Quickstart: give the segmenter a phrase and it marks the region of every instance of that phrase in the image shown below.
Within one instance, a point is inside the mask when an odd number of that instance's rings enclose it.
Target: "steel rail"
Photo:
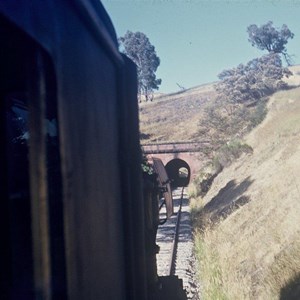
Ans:
[[[181,215],[182,205],[183,196],[184,190],[184,186],[182,189],[181,195],[179,208],[177,214],[177,218],[175,228],[174,238],[172,244],[170,259],[168,273],[170,276],[175,274],[175,270],[176,254],[178,241],[179,229]]]

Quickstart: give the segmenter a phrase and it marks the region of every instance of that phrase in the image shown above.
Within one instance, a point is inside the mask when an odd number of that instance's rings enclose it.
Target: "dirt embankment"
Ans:
[[[203,200],[210,218],[219,222],[210,233],[209,237],[214,244],[215,249],[218,254],[222,275],[222,281],[230,299],[294,299],[285,297],[289,288],[295,288],[295,280],[299,280],[300,276],[300,87],[277,93],[270,100],[268,106],[269,113],[263,123],[246,138],[246,142],[253,148],[254,152],[250,155],[245,155],[229,167],[224,169],[215,180],[211,189]]]

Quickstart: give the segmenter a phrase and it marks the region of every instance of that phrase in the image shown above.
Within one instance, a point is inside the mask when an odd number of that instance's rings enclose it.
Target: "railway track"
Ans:
[[[178,189],[173,192],[174,206],[174,214],[167,222],[159,226],[156,241],[160,248],[160,252],[157,256],[157,267],[159,276],[165,276],[176,275],[183,280],[183,285],[186,291],[188,299],[198,300],[198,288],[196,284],[195,273],[195,262],[193,252],[193,242],[188,199],[183,189]],[[161,211],[162,216],[166,212]]]

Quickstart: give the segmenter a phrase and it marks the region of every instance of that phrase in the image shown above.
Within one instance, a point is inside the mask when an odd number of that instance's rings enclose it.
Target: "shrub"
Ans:
[[[255,127],[261,123],[264,119],[266,117],[267,111],[266,105],[266,101],[262,101],[258,103],[258,104],[255,108],[251,113],[249,118],[250,122],[249,125],[249,129],[251,129]]]
[[[218,76],[221,81],[216,84],[216,89],[221,97],[228,103],[244,103],[261,100],[265,96],[272,94],[280,88],[285,87],[286,83],[282,79],[285,77],[289,77],[293,73],[287,68],[283,67],[279,54],[275,53],[271,53],[261,57],[253,59],[245,65],[241,64],[234,68],[222,71]]]
[[[222,167],[226,167],[230,165],[233,161],[240,157],[243,153],[252,153],[253,151],[252,147],[238,140],[234,140],[227,143],[220,148],[214,158],[214,164],[218,165]]]

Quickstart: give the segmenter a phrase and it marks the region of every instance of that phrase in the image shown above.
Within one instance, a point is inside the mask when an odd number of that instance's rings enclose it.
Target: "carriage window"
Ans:
[[[6,148],[5,154],[7,181],[7,201],[6,205],[7,223],[4,225],[10,229],[10,247],[11,251],[10,255],[11,261],[11,284],[13,288],[10,293],[12,298],[18,297],[23,293],[29,297],[33,290],[33,276],[32,253],[32,247],[30,197],[29,164],[29,146],[28,142],[29,138],[27,101],[25,96],[21,93],[14,94],[10,93],[4,98],[6,107],[5,114],[5,126],[6,130],[4,143]]]
[[[27,144],[28,142],[29,137],[28,120],[28,111],[25,107],[24,102],[26,101],[21,101],[14,97],[10,97],[9,101],[12,102],[11,106],[8,112],[7,111],[8,117],[9,127],[14,128],[14,135],[12,138],[12,143],[16,144],[18,143],[23,144]]]
[[[51,59],[44,50],[32,40],[21,30],[0,16],[0,33],[2,41],[0,63],[0,140],[0,191],[1,195],[0,208],[0,235],[2,239],[0,250],[0,299],[36,299],[36,277],[33,271],[40,270],[48,272],[43,278],[37,278],[45,284],[46,280],[53,297],[65,300],[65,264],[63,230],[63,213],[58,129],[55,74]],[[45,223],[39,222],[41,217],[39,203],[43,197],[47,207],[44,213]],[[43,258],[44,262],[36,254],[40,255],[44,248],[41,239],[48,239],[49,248]],[[42,225],[46,235],[39,240]],[[43,262],[49,263],[48,267],[43,267]]]
[[[28,111],[26,108],[26,102],[25,97],[9,95],[6,98],[7,111],[6,109],[6,137],[7,157],[9,185],[8,193],[11,200],[22,199],[26,201],[23,197],[28,198],[29,196],[28,151],[28,141],[29,137],[28,122]]]

